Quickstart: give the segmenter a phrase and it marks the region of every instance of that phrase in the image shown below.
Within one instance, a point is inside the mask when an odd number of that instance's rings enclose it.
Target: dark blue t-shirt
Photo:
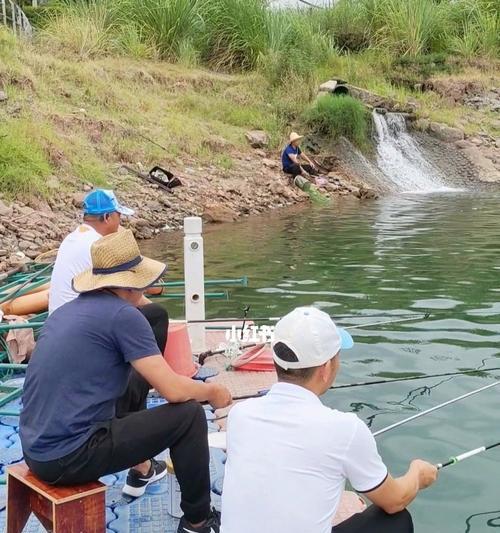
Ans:
[[[82,295],[54,311],[45,322],[28,366],[23,395],[23,408],[20,419],[20,437],[24,453],[33,460],[43,462],[61,458],[82,446],[91,435],[95,424],[111,420],[115,414],[115,405],[118,398],[125,392],[131,367],[130,362],[143,357],[160,353],[151,327],[140,311],[124,300],[113,294],[104,292],[90,292]]]
[[[295,147],[290,144],[288,144],[285,148],[282,153],[282,164],[283,170],[287,170],[291,168],[292,166],[296,164],[290,159],[289,155],[291,154],[296,155],[301,155],[301,150],[299,146]]]

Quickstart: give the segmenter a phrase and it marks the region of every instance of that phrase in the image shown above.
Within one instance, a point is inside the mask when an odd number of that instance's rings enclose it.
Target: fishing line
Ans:
[[[500,367],[493,367],[489,368],[483,368],[468,370],[436,374],[416,376],[411,376],[399,378],[371,381],[357,382],[340,385],[335,385],[329,388],[332,390],[357,387],[375,385],[397,382],[413,381],[415,380],[436,378],[472,374],[479,374],[484,372],[500,370]]]
[[[495,382],[470,392],[462,395],[426,410],[381,429],[373,433],[374,436],[377,436],[399,427],[409,422],[431,413],[452,404],[472,396],[490,388],[500,385],[500,381],[495,381]]]
[[[396,320],[415,320],[423,318],[426,319],[437,314],[434,313],[426,312],[424,313],[414,314],[410,315],[406,314],[400,315],[376,314],[372,315],[329,315],[334,320],[343,319],[370,318],[374,318],[378,317],[383,318],[393,318]],[[187,323],[209,323],[232,322],[242,322],[241,318],[230,317],[226,318],[219,318],[187,321]],[[248,319],[254,322],[278,322],[283,317],[274,317],[261,317],[250,318]],[[393,320],[391,320],[386,323],[393,322]],[[363,325],[360,326],[366,326],[364,323]]]

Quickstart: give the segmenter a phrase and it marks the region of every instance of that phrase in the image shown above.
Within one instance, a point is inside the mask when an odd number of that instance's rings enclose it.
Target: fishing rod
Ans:
[[[407,314],[394,315],[386,314],[362,315],[349,314],[337,315],[330,315],[330,318],[335,320],[340,319],[373,318],[389,318],[409,320],[424,318],[427,318],[431,316],[431,312],[424,312],[422,313],[409,315]],[[218,318],[198,320],[190,320],[186,322],[195,324],[204,323],[233,322],[241,322],[242,318],[231,317],[226,318]],[[254,322],[278,322],[283,317],[256,317],[248,319]],[[432,312],[432,316],[436,315]]]
[[[0,298],[0,303],[4,303],[4,302],[16,299],[20,295],[24,288],[32,282],[38,277],[54,265],[52,263],[48,263],[45,267],[41,269],[36,271],[31,275],[19,286],[12,292]]]
[[[495,382],[470,392],[462,395],[426,410],[381,429],[373,433],[374,436],[377,436],[399,427],[409,422],[447,406],[491,388],[500,385],[500,381],[495,381]]]
[[[374,381],[357,382],[346,384],[332,386],[330,389],[339,389],[350,388],[373,385],[385,384],[395,382],[401,382],[417,380],[463,375],[492,371],[500,370],[500,367],[492,367],[488,368],[485,368],[451,372],[436,374],[416,376],[411,376],[393,379],[389,379]]]
[[[493,448],[500,446],[500,442],[499,442],[486,446],[482,446],[480,447],[450,458],[447,462],[443,463],[438,463],[436,466],[438,470],[442,469],[449,466],[457,464],[457,463],[476,455],[492,449]]]

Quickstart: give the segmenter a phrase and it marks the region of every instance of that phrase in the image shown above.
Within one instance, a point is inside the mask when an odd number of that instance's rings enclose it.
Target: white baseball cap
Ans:
[[[325,363],[336,355],[340,349],[349,349],[353,347],[354,343],[350,334],[342,328],[338,328],[328,314],[314,307],[298,307],[284,317],[276,324],[272,346],[273,350],[273,358],[277,365],[286,370],[317,367]],[[295,354],[296,361],[285,361],[278,356],[274,348],[279,343],[283,343]]]

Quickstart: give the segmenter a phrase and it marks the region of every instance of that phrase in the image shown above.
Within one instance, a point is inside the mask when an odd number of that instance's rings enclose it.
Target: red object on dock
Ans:
[[[167,342],[164,353],[164,357],[167,362],[176,373],[188,377],[192,377],[197,373],[198,368],[193,359],[193,355],[188,330],[187,322],[174,322],[169,324]]]

